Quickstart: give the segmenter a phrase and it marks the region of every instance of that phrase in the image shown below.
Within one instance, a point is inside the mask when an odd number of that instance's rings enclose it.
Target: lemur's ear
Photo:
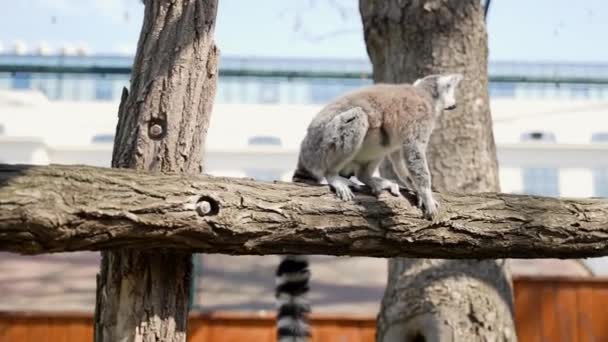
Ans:
[[[440,75],[437,79],[437,84],[439,85],[440,89],[447,89],[451,88],[454,89],[463,78],[463,74],[443,74],[445,75]]]

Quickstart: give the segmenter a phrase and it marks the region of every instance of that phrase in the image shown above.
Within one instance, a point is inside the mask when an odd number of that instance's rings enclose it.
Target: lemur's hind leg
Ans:
[[[358,185],[339,174],[351,173],[350,164],[360,149],[366,135],[369,126],[367,116],[359,106],[345,111],[335,116],[332,120],[328,122],[323,139],[328,149],[326,152],[325,167],[326,170],[325,177],[328,183],[335,191],[338,197],[344,200],[352,200],[354,195],[350,187]]]
[[[392,195],[396,196],[400,196],[399,186],[397,183],[387,179],[379,177],[374,177],[373,175],[376,170],[383,159],[381,157],[380,159],[369,162],[362,165],[358,170],[357,177],[360,181],[369,186],[374,194],[378,195],[384,190],[388,190]]]

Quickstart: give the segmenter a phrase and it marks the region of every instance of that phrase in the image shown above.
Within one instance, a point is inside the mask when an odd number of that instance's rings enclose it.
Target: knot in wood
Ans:
[[[201,201],[196,204],[196,212],[201,216],[205,216],[212,212],[212,208],[211,203],[210,203],[206,201]]]
[[[152,124],[149,128],[149,137],[153,139],[158,139],[162,138],[164,132],[163,131],[163,127],[158,123],[154,123],[156,124]]]
[[[207,216],[218,215],[220,208],[220,206],[217,200],[209,196],[201,196],[198,200],[195,206],[196,213],[200,216]]]

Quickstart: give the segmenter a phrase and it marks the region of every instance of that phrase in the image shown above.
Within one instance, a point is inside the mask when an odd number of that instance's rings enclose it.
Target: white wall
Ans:
[[[17,138],[0,136],[0,163],[17,164],[22,164],[45,165],[50,163],[47,147],[39,138],[26,138],[28,137]]]
[[[509,193],[523,193],[524,189],[522,167],[549,166],[559,169],[559,181],[560,197],[590,197],[594,195],[592,169],[597,168],[608,168],[608,145],[601,149],[591,145],[576,146],[559,144],[537,148],[526,143],[527,146],[497,145],[501,191]],[[265,171],[281,175],[279,180],[289,181],[294,168],[297,163],[297,150],[292,150],[272,147],[266,148],[256,147],[239,149],[210,149],[205,153],[206,163],[206,173],[219,176],[253,177],[253,172],[259,173]],[[82,164],[105,167],[110,167],[112,151],[112,144],[90,144],[82,146],[49,146],[34,138],[26,139],[0,137],[0,162],[8,163],[46,164],[50,163],[63,164]]]

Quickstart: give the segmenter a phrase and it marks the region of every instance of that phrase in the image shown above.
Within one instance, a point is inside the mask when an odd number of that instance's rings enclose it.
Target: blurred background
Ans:
[[[608,197],[608,46],[605,35],[608,30],[608,3],[600,0],[586,0],[575,4],[566,0],[493,0],[488,8],[489,66],[491,104],[502,192],[567,197]],[[366,52],[357,2],[349,0],[248,1],[220,0],[215,39],[221,52],[219,85],[207,139],[206,174],[252,178],[263,180],[289,180],[296,162],[298,147],[309,121],[328,100],[355,88],[371,84],[371,67]],[[3,5],[0,15],[0,163],[110,165],[113,138],[121,89],[129,86],[130,70],[143,17],[143,6],[139,0],[22,0]],[[0,252],[0,311],[65,311],[93,313],[96,276],[99,263],[99,253],[74,253],[27,257]],[[246,257],[196,255],[197,276],[193,284],[194,309],[203,312],[231,311],[273,313],[275,256]],[[317,257],[312,261],[312,297],[315,313],[360,315],[375,318],[386,281],[385,259]],[[608,273],[607,258],[580,260],[515,260],[511,266],[515,278],[524,280],[575,277],[599,280]]]

